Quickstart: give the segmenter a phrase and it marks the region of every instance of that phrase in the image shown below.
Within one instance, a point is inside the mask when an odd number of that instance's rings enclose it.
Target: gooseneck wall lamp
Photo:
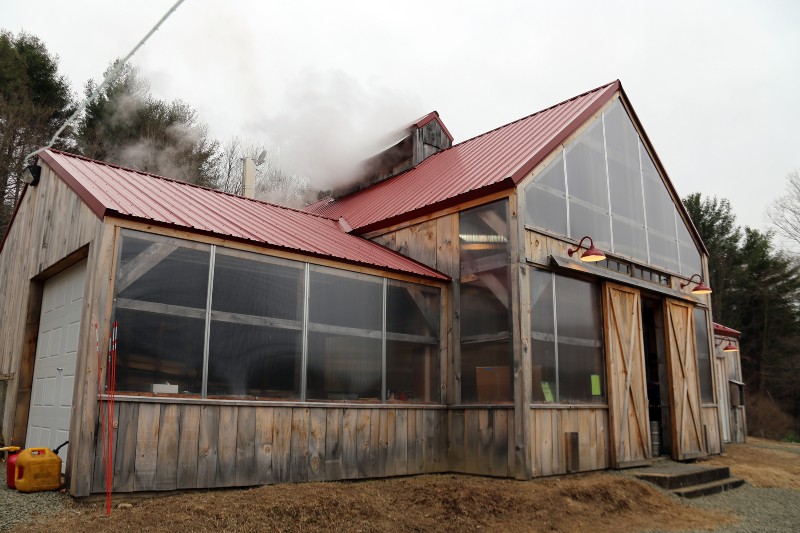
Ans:
[[[681,284],[679,288],[683,288],[687,286],[692,283],[695,278],[697,278],[696,286],[692,289],[691,293],[697,295],[701,295],[708,294],[712,293],[712,289],[707,285],[705,284],[703,279],[700,274],[694,274],[689,280]]]
[[[715,343],[715,346],[720,346],[727,340],[727,344],[723,347],[722,352],[735,352],[739,350],[733,343],[731,338],[727,337],[722,337],[718,343]]]
[[[569,249],[568,254],[570,257],[582,247],[585,240],[589,239],[589,246],[583,254],[581,255],[580,260],[584,262],[596,262],[606,259],[605,253],[595,247],[592,238],[588,236],[584,236],[575,249]]]

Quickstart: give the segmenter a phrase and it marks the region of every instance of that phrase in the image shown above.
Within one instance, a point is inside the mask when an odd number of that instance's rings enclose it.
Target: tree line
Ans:
[[[747,417],[751,432],[779,438],[800,434],[800,325],[800,265],[796,257],[775,245],[775,232],[738,226],[729,201],[715,197],[702,198],[700,192],[686,196],[683,201],[709,252],[709,283],[714,291],[711,295],[714,321],[740,331],[740,352],[743,377],[749,397]],[[790,175],[790,192],[773,203],[770,214],[777,227],[777,235],[793,239],[800,245],[800,234],[791,232],[792,224],[800,223],[800,179],[796,172]],[[782,414],[777,411],[770,413],[763,412],[763,400],[792,417],[779,424]]]
[[[266,153],[269,157],[257,168],[255,197],[284,204],[297,204],[312,194],[307,179],[284,168],[278,149],[264,142],[248,141],[235,137],[222,143],[211,137],[207,128],[190,105],[180,100],[164,101],[153,96],[148,81],[137,68],[127,64],[118,76],[101,90],[98,96],[60,136],[54,147],[91,158],[234,193],[241,193],[242,158]],[[4,234],[22,190],[22,176],[26,156],[47,143],[78,106],[79,101],[66,77],[58,72],[58,58],[50,53],[38,37],[22,32],[16,35],[2,29],[0,39],[0,234]],[[84,87],[85,96],[92,94],[98,86],[90,79]],[[114,62],[105,73],[115,67]]]

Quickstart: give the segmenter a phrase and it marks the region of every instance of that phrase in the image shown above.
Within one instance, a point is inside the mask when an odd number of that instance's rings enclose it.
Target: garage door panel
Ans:
[[[68,439],[78,346],[80,335],[80,322],[83,309],[84,277],[87,262],[83,261],[45,282],[35,365],[26,443],[26,447],[36,447],[45,446],[52,449]],[[66,449],[62,449],[59,455],[66,459]]]
[[[74,379],[74,375],[64,375],[62,379],[60,398],[59,405],[67,408],[71,407],[73,391]]]

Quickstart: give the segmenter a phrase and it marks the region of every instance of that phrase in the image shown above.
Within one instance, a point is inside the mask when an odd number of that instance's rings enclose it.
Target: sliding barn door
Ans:
[[[607,361],[611,461],[612,467],[619,468],[640,464],[651,457],[651,452],[645,366],[642,332],[641,305],[640,292],[636,289],[606,282],[604,290],[605,334]]]
[[[671,411],[673,438],[672,454],[675,460],[691,459],[706,454],[702,422],[702,412],[699,389],[696,348],[694,342],[693,306],[677,301],[667,299],[666,304],[667,360],[669,369],[671,396]]]

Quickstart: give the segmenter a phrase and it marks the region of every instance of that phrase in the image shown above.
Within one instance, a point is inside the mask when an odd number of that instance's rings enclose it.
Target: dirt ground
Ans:
[[[449,531],[606,532],[632,532],[652,529],[680,531],[691,530],[711,531],[734,520],[728,515],[692,507],[652,486],[629,477],[613,473],[592,473],[521,482],[451,474],[350,482],[310,483],[269,486],[250,489],[203,491],[161,497],[131,499],[120,508],[116,498],[111,517],[106,518],[104,503],[74,503],[62,512],[13,529],[17,532],[66,531],[121,532],[180,531],[317,531],[346,530],[355,532],[390,531]],[[800,489],[800,445],[788,445],[753,438],[749,444],[729,446],[725,455],[703,463],[731,466],[734,474],[755,485]]]

